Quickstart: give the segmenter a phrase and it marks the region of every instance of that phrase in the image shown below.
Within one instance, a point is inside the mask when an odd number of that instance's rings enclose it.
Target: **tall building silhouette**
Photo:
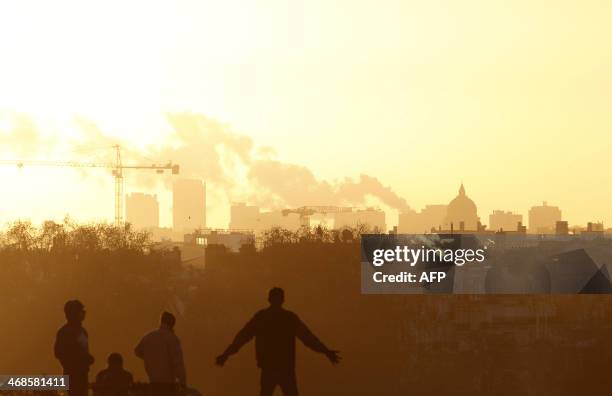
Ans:
[[[126,222],[130,223],[136,228],[155,228],[159,227],[159,204],[156,195],[153,195],[141,193],[133,193],[126,195],[125,210]]]
[[[256,230],[259,232],[265,231],[277,227],[292,231],[298,230],[302,226],[300,215],[295,213],[291,213],[285,214],[281,211],[271,211],[269,212],[260,212],[258,217]]]
[[[241,202],[239,203],[232,203],[230,210],[230,221],[229,228],[232,230],[251,231],[258,233],[274,228],[281,228],[294,231],[301,227],[301,219],[299,214],[293,213],[284,214],[281,210],[274,211],[262,212],[258,206],[251,206]]]
[[[489,229],[492,231],[498,231],[502,230],[507,231],[516,231],[518,227],[518,223],[522,223],[524,217],[520,214],[515,214],[509,211],[507,212],[500,210],[494,210],[492,214],[489,215]]]
[[[353,228],[362,225],[368,226],[371,230],[377,229],[382,232],[386,232],[385,212],[379,209],[371,208],[366,208],[368,209],[344,211],[334,213],[334,228],[339,229],[347,227]]]
[[[179,179],[174,182],[173,187],[173,227],[175,231],[185,232],[183,231],[191,232],[197,229],[206,228],[206,196],[205,183],[197,179]]]
[[[398,232],[403,233],[416,233],[414,234],[429,233],[433,229],[441,228],[444,224],[447,212],[447,205],[436,204],[432,205],[427,205],[419,212],[412,210],[410,210],[399,214]]]
[[[557,222],[562,220],[562,211],[556,206],[549,206],[545,200],[541,206],[534,206],[530,209],[528,214],[529,222],[529,232],[533,233],[550,234],[555,233]]]
[[[567,221],[556,221],[555,228],[555,234],[558,235],[567,235],[569,234],[569,230],[568,223]]]
[[[259,226],[258,221],[259,223],[260,212],[259,207],[247,205],[241,201],[237,203],[232,203],[230,210],[230,220],[229,229],[234,230],[256,230]]]

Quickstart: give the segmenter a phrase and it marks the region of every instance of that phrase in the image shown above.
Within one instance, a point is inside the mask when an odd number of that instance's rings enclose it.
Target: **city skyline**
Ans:
[[[400,193],[406,186],[405,182],[395,186],[384,185],[384,179],[362,173],[358,178],[345,177],[340,180],[328,181],[317,177],[313,170],[298,164],[277,160],[272,147],[258,147],[249,136],[236,133],[201,115],[188,113],[171,114],[167,116],[175,130],[174,137],[182,144],[177,147],[166,144],[152,152],[130,145],[129,141],[115,139],[103,134],[94,124],[76,120],[85,142],[74,138],[64,140],[58,135],[41,135],[27,115],[17,115],[4,112],[4,117],[15,122],[12,134],[5,129],[3,153],[12,153],[2,158],[33,160],[92,161],[112,162],[112,144],[119,142],[125,147],[124,164],[139,164],[164,163],[175,158],[181,159],[181,175],[202,180],[212,179],[206,214],[211,228],[224,228],[228,226],[231,202],[246,202],[260,206],[263,210],[275,210],[315,204],[363,207],[379,207],[386,211],[388,228],[398,225],[398,215],[404,212],[442,205],[442,193],[428,202],[416,193],[414,201],[405,199]],[[18,219],[29,219],[39,223],[49,219],[59,221],[67,215],[80,222],[110,221],[112,193],[112,179],[108,171],[91,169],[56,169],[26,166],[18,167],[13,163],[5,163],[0,168],[0,174],[11,188],[11,193],[1,197],[0,225]],[[470,184],[470,193],[478,202],[482,217],[481,224],[487,224],[488,215],[500,210],[522,215],[526,221],[530,207],[549,200],[564,208],[564,218],[571,226],[597,222],[607,223],[606,211],[597,212],[587,205],[588,211],[576,206],[582,200],[568,200],[569,195],[550,200],[551,194],[546,194],[543,199],[528,191],[492,196],[490,191],[484,190],[491,200],[482,200],[483,186]],[[184,176],[172,177],[145,172],[139,175],[125,171],[125,194],[136,193],[152,194],[158,197],[160,208],[159,224],[164,228],[172,224],[172,182]],[[66,190],[56,190],[56,184],[69,185],[75,195],[65,195]],[[38,205],[39,194],[43,189],[47,200],[44,206]],[[56,149],[48,151],[35,148],[35,143],[42,143],[42,147]],[[223,168],[227,162],[238,162],[238,167]],[[212,161],[201,156],[202,151],[213,155]],[[450,190],[447,186],[437,183],[436,189]],[[581,199],[592,199],[594,195],[580,194]],[[432,196],[431,192],[422,188],[416,191]],[[37,153],[40,157],[22,155],[31,151]],[[516,190],[508,185],[504,185],[503,190]],[[95,142],[106,144],[95,148]],[[66,210],[66,202],[70,202],[70,209]],[[569,202],[573,210],[565,209]],[[211,147],[204,144],[212,139]],[[155,155],[158,162],[148,156]],[[462,176],[461,180],[474,180]]]
[[[213,396],[263,394],[339,396],[596,394],[612,386],[607,350],[612,349],[612,226],[612,80],[612,0],[312,0],[297,2],[273,0],[0,0],[0,310],[3,318],[0,352],[0,396],[95,396]]]
[[[482,221],[478,213],[478,206],[467,194],[465,186],[461,183],[457,196],[447,204],[426,204],[419,212],[410,207],[404,211],[398,211],[397,219],[393,220],[388,213],[376,206],[305,206],[293,208],[287,207],[263,210],[259,206],[237,201],[231,201],[227,224],[207,226],[206,183],[199,179],[175,178],[172,184],[171,224],[160,224],[159,218],[160,210],[158,195],[134,191],[124,196],[124,217],[126,222],[137,228],[165,230],[181,234],[203,229],[249,230],[260,232],[272,227],[281,227],[296,231],[303,223],[300,216],[305,213],[310,226],[322,224],[329,228],[355,227],[362,223],[384,232],[395,230],[400,233],[427,233],[434,230],[448,230],[481,232],[485,230],[489,232],[502,231],[516,232],[522,226],[531,233],[555,233],[561,222],[570,231],[590,231],[594,226],[603,231],[607,230],[603,221],[592,219],[583,224],[567,222],[560,208],[543,201],[530,207],[525,218],[521,212],[495,209],[487,215],[481,213],[483,219],[488,218],[488,222]],[[15,218],[14,221],[31,219]],[[59,219],[45,218],[45,221]],[[333,208],[338,208],[337,214]]]
[[[23,1],[1,8],[0,17],[0,159],[102,160],[102,154],[84,149],[121,143],[128,162],[171,161],[181,164],[185,177],[198,177],[208,183],[208,224],[215,226],[227,225],[230,201],[244,201],[271,207],[317,204],[347,197],[365,206],[383,204],[362,194],[361,188],[393,188],[386,210],[402,208],[401,199],[418,211],[428,203],[447,203],[461,180],[470,186],[470,194],[485,214],[497,209],[518,211],[524,215],[532,205],[547,200],[563,208],[569,224],[582,224],[597,219],[612,225],[612,184],[604,182],[612,160],[609,151],[612,120],[609,114],[612,59],[612,6],[601,1],[511,2],[476,0],[460,6],[451,0],[417,1],[310,2],[298,6],[263,0],[245,4],[233,0],[226,2],[132,2],[59,0],[52,3]],[[81,221],[107,219],[112,210],[112,182],[103,171],[0,168],[0,174],[8,190],[0,202],[0,223],[18,215],[39,221],[46,217],[61,218],[68,212]],[[169,181],[126,174],[126,192],[159,193],[161,224],[171,222]],[[193,126],[193,117],[203,122]]]

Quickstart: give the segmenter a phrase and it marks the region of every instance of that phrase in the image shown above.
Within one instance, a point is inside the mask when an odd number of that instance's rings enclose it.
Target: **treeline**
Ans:
[[[106,224],[78,225],[68,220],[62,223],[45,222],[40,228],[28,222],[17,222],[10,225],[0,236],[0,351],[0,373],[56,373],[60,369],[52,354],[52,345],[56,330],[63,322],[63,303],[69,299],[78,298],[86,304],[88,315],[86,325],[92,337],[92,348],[97,354],[96,370],[101,368],[107,354],[116,348],[123,348],[124,353],[128,352],[126,341],[140,336],[146,328],[155,322],[160,310],[172,299],[174,278],[184,271],[180,265],[180,254],[174,251],[152,249],[153,245],[147,233],[134,230],[130,227],[117,227]]]
[[[295,231],[276,227],[263,232],[261,239],[261,244],[264,248],[278,245],[320,243],[331,243],[335,244],[344,243],[352,243],[358,240],[361,235],[366,234],[380,234],[381,230],[376,227],[372,228],[366,224],[359,224],[355,227],[347,227],[340,230],[330,229],[322,226],[312,227],[302,227]]]
[[[0,232],[0,250],[4,252],[10,251],[25,254],[39,251],[52,252],[72,252],[87,251],[98,252],[106,250],[118,250],[143,252],[152,246],[149,232],[134,230],[129,223],[120,227],[104,223],[78,224],[67,218],[61,224],[53,221],[46,221],[39,227],[34,226],[30,221],[18,221],[10,224],[5,232]]]
[[[297,364],[299,388],[303,394],[329,395],[482,394],[583,394],[612,386],[612,381],[605,372],[612,362],[612,303],[610,296],[555,296],[363,295],[360,290],[359,235],[368,230],[360,229],[337,232],[319,228],[291,232],[278,229],[265,232],[261,250],[250,246],[235,254],[211,245],[206,253],[205,269],[182,266],[175,250],[158,250],[145,233],[109,225],[77,225],[68,221],[61,224],[47,223],[39,228],[27,223],[15,223],[0,236],[0,372],[15,374],[56,373],[60,369],[51,352],[56,329],[63,323],[62,303],[75,297],[84,301],[88,314],[85,324],[96,361],[91,377],[104,366],[105,357],[113,351],[124,354],[126,366],[139,379],[145,379],[141,363],[133,356],[133,347],[144,332],[156,327],[161,310],[171,310],[178,316],[177,333],[183,342],[189,382],[206,395],[257,394],[258,379],[252,343],[220,370],[212,362],[253,313],[266,305],[266,292],[275,285],[286,289],[286,307],[296,312],[326,344],[343,352],[343,364],[333,367],[321,356],[299,347]]]

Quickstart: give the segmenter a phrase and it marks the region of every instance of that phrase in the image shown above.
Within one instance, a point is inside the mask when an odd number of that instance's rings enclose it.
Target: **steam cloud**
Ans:
[[[0,111],[0,121],[5,121],[9,122],[7,130],[0,130],[0,147],[9,148],[16,155],[22,156],[40,152],[42,148],[55,145],[58,142],[53,138],[41,135],[38,130],[36,123],[31,118],[24,114],[12,112],[4,112]]]
[[[274,159],[274,150],[267,147],[259,148],[256,153],[252,140],[246,136],[235,134],[222,125],[202,115],[183,113],[171,114],[167,117],[175,132],[179,144],[179,148],[165,147],[155,153],[158,157],[177,158],[187,175],[201,178],[224,187],[231,199],[237,186],[232,180],[232,172],[241,165],[247,169],[246,178],[253,192],[248,196],[247,200],[264,208],[291,207],[307,205],[359,205],[364,203],[367,196],[374,196],[390,207],[403,211],[410,209],[407,202],[390,188],[385,186],[375,177],[362,174],[357,182],[349,178],[339,183],[331,183],[317,179],[309,168],[302,166],[281,162]]]
[[[388,206],[403,211],[407,211],[409,207],[405,199],[397,195],[390,187],[386,187],[375,177],[361,174],[358,182],[346,177],[343,182],[333,184],[317,180],[313,174],[308,168],[292,164],[287,164],[272,160],[256,161],[250,169],[249,175],[250,179],[266,190],[280,198],[289,206],[314,205],[328,205],[363,204],[368,195],[376,197]]]
[[[409,207],[405,199],[399,196],[389,187],[384,185],[375,177],[363,174],[356,180],[347,177],[338,183],[317,179],[311,170],[303,166],[277,161],[274,149],[269,147],[256,147],[251,138],[231,131],[228,127],[203,115],[190,113],[174,113],[166,115],[173,132],[167,142],[159,146],[150,146],[144,151],[104,134],[93,122],[83,119],[75,119],[81,135],[78,141],[71,142],[74,154],[87,147],[120,144],[126,164],[132,159],[142,163],[144,158],[155,158],[158,164],[171,159],[180,165],[182,177],[199,178],[207,182],[210,188],[219,190],[230,201],[244,200],[266,209],[274,209],[282,207],[297,207],[307,205],[364,205],[368,196],[376,198],[389,207],[405,212]],[[37,132],[35,125],[26,117],[20,116],[13,131],[0,136],[0,142],[8,146],[12,151],[21,155],[39,152],[33,147],[39,147],[44,140]],[[136,172],[131,181],[142,187],[151,188],[159,183],[160,178],[146,172]],[[98,160],[112,161],[111,151],[107,150]],[[48,148],[58,142],[44,141]]]

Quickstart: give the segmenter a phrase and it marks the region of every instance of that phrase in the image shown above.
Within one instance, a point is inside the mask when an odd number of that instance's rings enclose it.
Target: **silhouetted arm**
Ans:
[[[297,321],[296,326],[296,335],[304,344],[304,345],[313,350],[320,353],[325,354],[328,359],[334,364],[340,363],[341,358],[338,351],[331,350],[324,345],[310,330],[296,315],[295,320]]]
[[[247,343],[255,336],[256,332],[257,324],[259,316],[256,314],[252,319],[248,321],[244,327],[238,332],[233,341],[226,349],[223,353],[216,358],[216,362],[218,366],[223,366],[228,357],[236,353]]]
[[[225,351],[224,354],[228,356],[236,353],[247,343],[255,336],[256,324],[258,320],[258,316],[256,314],[237,334],[232,342]]]
[[[297,322],[296,331],[296,336],[303,342],[305,346],[317,352],[324,353],[330,350],[310,331],[310,330],[300,319],[296,317]]]
[[[60,362],[64,368],[74,369],[75,368],[89,367],[94,362],[94,358],[89,353],[87,348],[83,348],[76,340],[75,332],[65,328],[61,328],[57,333],[54,348],[54,355]],[[87,335],[86,331],[82,330],[85,334],[86,337]]]
[[[85,357],[88,366],[94,365],[92,364],[95,362],[95,358],[89,353],[89,349],[88,346],[87,347],[84,351],[86,356]],[[87,332],[84,328],[83,331],[84,332],[86,337],[88,338],[89,337]]]
[[[68,350],[67,342],[67,338],[62,330],[58,331],[54,345],[54,354],[57,359],[63,364],[67,360]]]
[[[104,391],[108,390],[108,385],[105,380],[105,370],[101,371],[97,374],[95,383],[93,385],[93,390],[94,395],[99,395]]]
[[[171,362],[175,376],[178,380],[181,385],[186,386],[186,372],[184,364],[182,348],[179,339],[176,337],[174,337],[173,343],[171,351]]]
[[[135,355],[141,359],[144,359],[144,352],[145,348],[144,344],[146,335],[145,337],[143,337],[135,348],[134,353],[135,351]]]

